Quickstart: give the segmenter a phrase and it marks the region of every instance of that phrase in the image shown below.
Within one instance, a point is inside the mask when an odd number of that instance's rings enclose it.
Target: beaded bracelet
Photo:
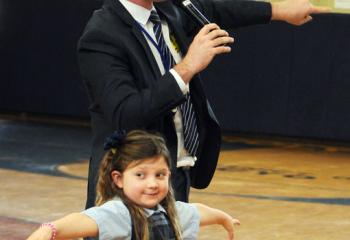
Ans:
[[[51,223],[47,222],[48,223],[42,223],[40,227],[42,228],[43,227],[48,227],[50,228],[52,232],[50,240],[55,240],[56,238],[57,233],[57,229],[55,225]]]

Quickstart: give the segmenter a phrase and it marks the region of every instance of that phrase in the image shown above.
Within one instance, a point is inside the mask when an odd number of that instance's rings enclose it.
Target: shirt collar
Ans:
[[[144,208],[146,215],[147,218],[151,216],[156,212],[162,212],[166,214],[166,209],[165,211],[164,207],[159,204],[158,204],[156,209],[150,209]]]
[[[156,212],[162,212],[166,214],[167,214],[167,213],[163,206],[159,204],[158,203],[155,209],[152,209],[144,208],[146,215],[147,218],[154,214]],[[123,202],[118,196],[114,196],[113,199],[114,200]],[[124,202],[123,204],[125,205]]]
[[[152,10],[156,10],[155,9],[153,5],[151,10],[149,10],[138,5],[128,0],[119,0],[120,2],[128,11],[136,21],[145,26],[148,21]]]

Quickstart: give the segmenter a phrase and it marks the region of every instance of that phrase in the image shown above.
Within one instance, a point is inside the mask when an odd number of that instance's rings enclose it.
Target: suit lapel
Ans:
[[[138,40],[144,49],[148,60],[149,60],[151,64],[152,70],[156,76],[161,76],[161,73],[157,63],[153,54],[148,43],[147,42],[143,34],[140,30],[136,25],[138,23],[135,23],[132,29],[132,31],[135,36]]]
[[[130,14],[119,1],[120,0],[109,0],[109,3],[113,5],[113,9],[116,13],[125,23],[131,27],[131,30],[133,34],[143,48],[145,52],[145,54],[147,58],[151,64],[152,70],[154,72],[155,76],[161,76],[161,74],[159,68],[151,50],[143,34],[139,28],[137,24],[138,24],[133,18]]]
[[[163,2],[159,2],[154,4],[157,9],[158,12],[164,17],[168,24],[170,31],[171,29],[171,34],[173,34],[179,46],[182,53],[186,53],[190,44],[189,40],[186,36],[186,34],[183,29],[182,26],[181,22],[182,18],[178,10],[171,2],[172,1],[165,1]]]
[[[182,19],[180,13],[176,7],[169,1],[163,1],[165,2],[154,3],[155,6],[162,16],[164,16],[168,24],[170,29],[176,40],[179,46],[182,53],[186,53],[189,46],[190,42],[185,33],[182,27],[181,21]],[[130,27],[133,34],[138,41],[142,46],[145,51],[145,55],[151,64],[152,70],[156,76],[161,76],[159,68],[151,50],[143,34],[138,27],[136,22],[130,14],[118,0],[107,0],[107,5],[112,6],[113,11],[117,14],[122,21],[123,21]]]

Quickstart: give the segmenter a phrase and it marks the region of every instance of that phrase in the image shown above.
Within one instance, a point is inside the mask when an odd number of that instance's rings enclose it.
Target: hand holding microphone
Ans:
[[[175,71],[181,76],[185,83],[189,83],[193,76],[198,73],[205,69],[211,62],[215,56],[220,54],[227,53],[231,51],[231,47],[227,46],[227,44],[233,43],[234,39],[229,36],[228,32],[219,28],[219,26],[213,23],[211,23],[204,26],[198,33],[193,40],[189,48],[187,53],[181,62],[174,67]]]
[[[222,29],[216,24],[209,21],[198,9],[190,0],[186,0],[182,1],[181,0],[175,2],[183,8],[189,13],[190,13],[194,20],[202,26],[201,30],[197,33],[190,46],[187,53],[181,62],[174,67],[178,74],[181,76],[185,83],[189,83],[193,76],[198,73],[205,69],[211,62],[215,56],[220,54],[227,53],[231,51],[231,47],[227,46],[227,44],[233,43],[234,39],[229,36],[228,32]]]

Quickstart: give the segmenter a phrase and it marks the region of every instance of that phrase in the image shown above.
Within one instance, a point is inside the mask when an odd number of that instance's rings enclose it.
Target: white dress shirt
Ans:
[[[172,110],[175,112],[174,118],[174,122],[176,130],[178,146],[177,153],[177,167],[185,167],[194,166],[196,158],[189,155],[184,147],[184,142],[183,127],[181,111],[177,108]],[[153,39],[156,43],[156,39],[153,30],[153,23],[149,19],[152,10],[156,10],[154,7],[150,10],[142,7],[134,3],[127,0],[119,0],[121,3],[128,11],[131,15],[147,32]],[[173,44],[170,39],[170,36],[168,24],[164,21],[161,21],[163,36],[166,43],[169,48],[172,55],[176,63],[179,63],[182,59],[181,52],[178,52]],[[161,73],[163,75],[165,74],[165,70],[159,52],[149,39],[145,35],[145,39],[146,39],[154,56]],[[169,69],[170,72],[174,77],[176,81],[184,95],[189,92],[189,85],[184,82],[181,77],[174,69]]]

